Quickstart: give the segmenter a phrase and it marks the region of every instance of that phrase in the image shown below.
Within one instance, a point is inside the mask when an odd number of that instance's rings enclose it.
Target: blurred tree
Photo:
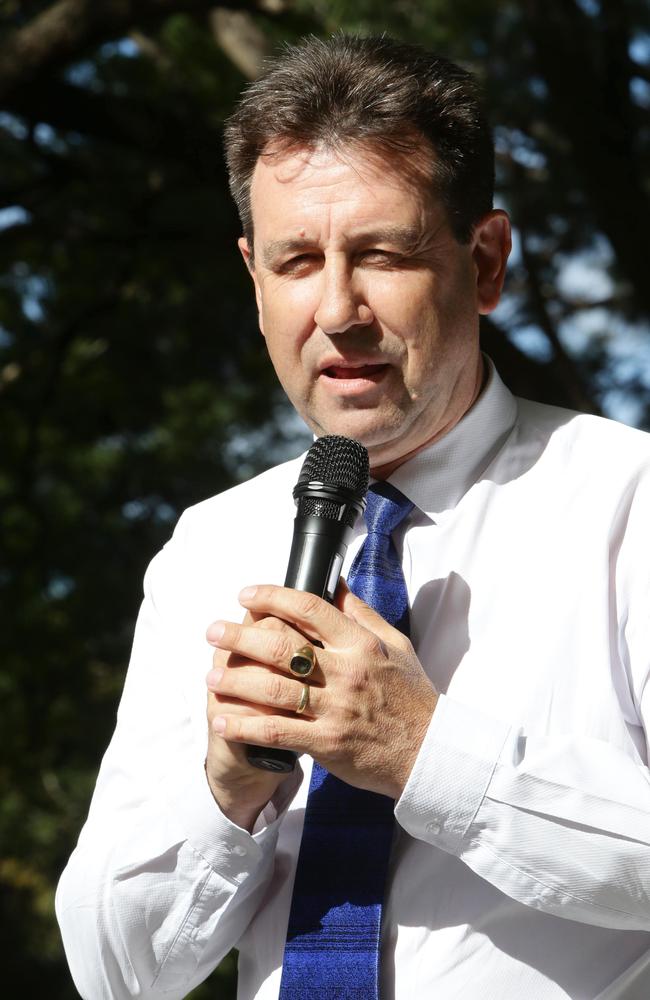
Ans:
[[[182,507],[229,486],[279,455],[297,432],[282,419],[283,404],[264,353],[244,267],[233,248],[240,229],[227,190],[221,150],[221,122],[246,79],[215,40],[209,3],[62,3],[3,4],[4,35],[0,44],[0,399],[3,460],[0,481],[2,649],[0,673],[6,753],[2,766],[0,900],[6,930],[1,947],[7,988],[47,985],[52,996],[76,995],[63,962],[52,907],[54,884],[83,822],[99,760],[113,728],[146,563],[168,536]],[[275,27],[262,16],[260,33],[272,39]]]
[[[518,230],[505,304],[484,327],[484,341],[512,388],[525,395],[596,412],[622,406],[638,423],[649,426],[650,337],[644,322],[649,298],[642,251],[649,211],[650,11],[642,0],[399,0],[264,0],[215,5],[195,0],[64,0],[52,3],[0,0],[0,402],[3,462],[0,472],[0,580],[2,613],[0,675],[6,752],[0,771],[0,910],[4,918],[2,959],[7,990],[47,987],[51,997],[74,997],[52,915],[53,887],[84,819],[99,759],[112,731],[145,564],[167,538],[180,509],[270,464],[305,440],[278,392],[259,339],[247,278],[233,248],[239,227],[227,190],[220,147],[221,124],[243,84],[279,40],[338,29],[385,31],[427,44],[475,68],[485,82],[497,130],[499,200],[512,210]],[[232,959],[216,973],[227,996],[233,982]]]

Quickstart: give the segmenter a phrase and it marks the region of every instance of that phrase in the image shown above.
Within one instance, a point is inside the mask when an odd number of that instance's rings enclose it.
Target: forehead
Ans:
[[[427,213],[438,206],[438,199],[434,193],[431,158],[423,151],[411,157],[359,144],[338,149],[322,146],[313,148],[271,149],[258,158],[251,184],[251,209],[256,236],[262,229],[266,239],[268,229],[321,222],[326,215],[330,222],[350,226],[384,218],[386,222]]]

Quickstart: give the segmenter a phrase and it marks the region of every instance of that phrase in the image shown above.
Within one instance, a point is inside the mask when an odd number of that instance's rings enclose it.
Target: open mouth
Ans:
[[[367,365],[349,367],[338,365],[331,366],[323,370],[323,374],[330,378],[341,380],[372,379],[378,377],[384,373],[389,366],[386,364],[369,364]]]

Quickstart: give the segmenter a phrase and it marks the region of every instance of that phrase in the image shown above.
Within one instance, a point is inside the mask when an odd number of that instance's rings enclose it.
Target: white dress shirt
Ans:
[[[398,469],[390,478],[418,507],[397,537],[412,605],[412,639],[426,672],[442,695],[405,791],[396,805],[396,833],[383,927],[382,980],[384,1000],[560,1000],[647,1000],[650,995],[650,779],[647,744],[650,692],[650,436],[610,421],[514,399],[492,369],[488,385],[472,409],[448,435]],[[242,620],[236,595],[244,585],[283,581],[295,513],[291,493],[303,459],[297,459],[189,510],[150,567],[115,734],[104,759],[88,819],[58,888],[57,911],[73,976],[83,998],[181,998],[206,977],[232,945],[240,949],[239,998],[276,998],[309,774],[308,760],[284,783],[250,835],[225,819],[211,796],[203,770],[206,747],[206,675],[212,661],[204,630],[215,618]],[[361,523],[348,553],[348,566],[365,537]]]

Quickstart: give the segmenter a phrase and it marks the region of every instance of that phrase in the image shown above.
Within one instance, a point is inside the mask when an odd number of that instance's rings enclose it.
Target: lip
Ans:
[[[382,382],[390,368],[389,362],[374,359],[349,359],[337,358],[326,360],[320,369],[319,377],[328,390],[347,396],[366,392]]]
[[[362,356],[354,358],[349,358],[337,356],[331,356],[324,359],[319,368],[320,375],[331,370],[340,370],[350,372],[352,377],[362,377],[363,370],[371,370],[388,367],[389,362],[382,358],[377,358],[377,356]],[[352,373],[358,372],[357,376]]]

